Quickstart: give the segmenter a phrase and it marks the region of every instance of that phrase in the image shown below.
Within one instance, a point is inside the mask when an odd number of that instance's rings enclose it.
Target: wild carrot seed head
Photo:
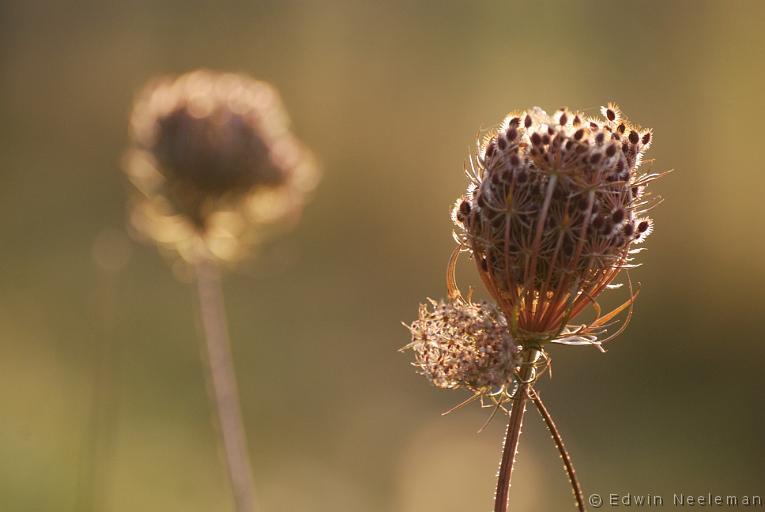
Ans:
[[[313,185],[315,173],[311,155],[290,132],[288,119],[276,90],[268,84],[238,74],[195,71],[176,78],[165,78],[151,84],[138,96],[131,118],[132,148],[128,156],[127,173],[142,195],[133,206],[132,217],[135,228],[161,244],[173,246],[187,259],[194,259],[201,250],[209,250],[222,259],[232,259],[241,255],[243,249],[253,238],[245,232],[255,224],[265,224],[299,210],[305,193]]]
[[[483,281],[508,318],[515,336],[540,342],[547,341],[562,333],[567,322],[594,300],[629,262],[631,245],[642,242],[652,231],[652,221],[644,216],[647,204],[644,188],[656,175],[641,175],[638,170],[644,153],[652,143],[652,131],[629,123],[615,104],[601,109],[602,119],[563,109],[550,116],[539,108],[509,114],[498,128],[479,141],[477,158],[471,158],[470,183],[466,194],[457,201],[452,212],[458,242],[474,256]]]
[[[517,365],[516,357],[519,350],[511,338],[502,312],[495,306],[488,303],[472,303],[454,300],[436,302],[431,300],[429,305],[421,304],[418,318],[410,327],[412,342],[406,347],[413,349],[417,366],[430,382],[441,388],[465,388],[480,393],[511,385],[514,378],[514,371]]]

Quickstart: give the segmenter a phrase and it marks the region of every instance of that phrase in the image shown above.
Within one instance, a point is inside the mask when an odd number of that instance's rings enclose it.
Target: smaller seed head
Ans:
[[[418,317],[409,328],[411,332],[411,342],[407,347],[415,352],[415,365],[420,368],[422,374],[436,387],[452,389],[463,387],[480,393],[512,383],[519,350],[510,336],[504,316],[496,306],[486,303],[468,303],[458,300],[430,300],[429,304],[421,304]]]

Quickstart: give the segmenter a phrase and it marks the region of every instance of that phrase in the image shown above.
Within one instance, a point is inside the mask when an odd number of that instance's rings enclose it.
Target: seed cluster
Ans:
[[[629,261],[631,245],[644,240],[652,231],[652,221],[643,215],[648,205],[644,187],[656,176],[637,173],[643,155],[652,142],[652,131],[628,123],[614,104],[601,108],[603,118],[594,118],[562,108],[551,116],[538,108],[508,115],[498,128],[479,141],[477,154],[468,170],[470,183],[466,194],[456,202],[452,217],[458,228],[456,235],[459,242],[473,254],[484,282],[517,331],[545,336],[558,331],[600,293]]]
[[[268,84],[241,75],[196,71],[176,78],[162,79],[148,86],[137,100],[131,118],[132,149],[128,156],[127,173],[142,195],[133,212],[133,223],[140,231],[161,243],[170,240],[181,253],[194,252],[178,246],[177,239],[189,246],[192,238],[205,239],[203,245],[209,245],[212,239],[226,239],[228,248],[244,246],[242,232],[253,224],[285,216],[301,206],[304,194],[313,184],[315,171],[311,155],[290,132],[288,119],[276,90]],[[219,243],[212,243],[220,254],[231,253]]]
[[[418,318],[410,327],[412,342],[407,346],[415,351],[416,364],[430,381],[439,388],[464,388],[479,392],[495,389],[512,383],[518,350],[510,335],[503,315],[499,309],[489,303],[470,303],[454,300],[436,302],[431,300],[429,305],[421,304]]]
[[[274,109],[277,105],[265,104],[262,112],[255,110],[255,103],[241,102],[241,107],[237,107],[228,101],[227,97],[217,97],[230,91],[213,89],[213,96],[177,96],[174,103],[161,106],[169,110],[165,113],[156,112],[154,137],[150,137],[146,142],[146,149],[154,155],[160,168],[172,179],[206,191],[211,194],[217,194],[248,189],[253,186],[271,186],[281,184],[286,178],[287,170],[271,159],[271,149],[281,135],[282,127],[275,126],[274,119],[280,113],[268,111]],[[263,93],[250,90],[250,94],[274,94],[263,88]],[[245,89],[235,91],[241,94]],[[158,97],[153,94],[150,100]]]

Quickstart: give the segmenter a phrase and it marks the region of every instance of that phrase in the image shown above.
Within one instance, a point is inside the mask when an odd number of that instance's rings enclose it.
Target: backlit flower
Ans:
[[[421,304],[418,318],[410,327],[412,342],[406,347],[414,350],[416,363],[424,375],[436,386],[442,388],[466,388],[480,393],[505,387],[512,387],[517,363],[516,357],[518,349],[511,337],[501,310],[488,303],[471,303],[454,300],[436,302],[431,300],[429,305]]]
[[[477,155],[471,157],[468,172],[470,182],[466,193],[455,204],[452,217],[458,229],[455,235],[462,249],[472,254],[483,282],[508,319],[510,331],[519,343],[540,344],[552,340],[578,342],[593,341],[592,333],[613,317],[614,312],[601,316],[587,326],[568,326],[569,322],[591,304],[599,311],[596,300],[622,269],[629,267],[635,244],[642,242],[652,231],[652,220],[645,216],[650,205],[644,188],[659,175],[641,173],[639,169],[643,155],[652,142],[652,132],[627,121],[614,104],[602,108],[603,119],[563,109],[550,116],[539,108],[509,114],[499,126],[479,140]]]
[[[252,244],[263,236],[265,228],[276,221],[293,217],[300,212],[306,193],[315,185],[316,175],[312,156],[290,132],[288,119],[276,90],[268,84],[237,74],[196,71],[176,78],[164,78],[150,84],[138,97],[131,118],[132,147],[126,162],[126,171],[138,192],[131,208],[131,221],[138,232],[164,247],[173,249],[189,262],[209,257],[229,261],[241,258]]]

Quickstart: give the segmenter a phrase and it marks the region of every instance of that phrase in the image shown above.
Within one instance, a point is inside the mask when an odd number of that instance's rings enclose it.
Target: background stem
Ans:
[[[529,388],[529,394],[538,409],[550,432],[562,459],[574,494],[579,512],[586,512],[586,507],[581,486],[579,482],[571,459],[563,443],[562,437],[549,412],[542,401],[540,397],[533,388]]]
[[[221,432],[225,457],[237,512],[254,512],[254,496],[252,470],[248,452],[246,433],[244,428],[225,314],[225,309],[219,271],[214,262],[207,260],[197,264],[196,268],[199,300],[208,357],[207,376],[213,391],[213,397]]]
[[[524,363],[520,372],[521,383],[516,392],[512,401],[511,409],[498,477],[495,499],[494,512],[506,512],[508,508],[509,489],[523,421],[528,393],[531,386],[534,373],[533,365],[537,359],[540,352],[536,349],[528,349],[524,354],[523,359]]]

